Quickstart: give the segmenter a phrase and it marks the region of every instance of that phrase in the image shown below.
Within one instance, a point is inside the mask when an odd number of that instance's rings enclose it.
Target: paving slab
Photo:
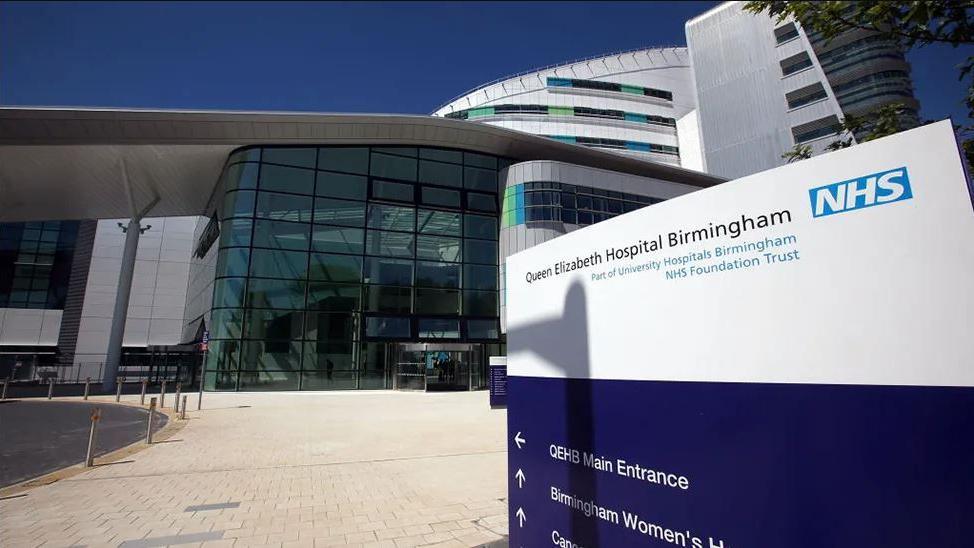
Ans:
[[[502,541],[507,536],[505,411],[490,409],[486,392],[427,394],[383,391],[375,392],[205,394],[202,412],[190,404],[185,427],[172,437],[111,466],[104,466],[27,492],[25,496],[0,500],[0,537],[13,541],[10,546],[148,546],[152,545],[253,546],[476,546]]]

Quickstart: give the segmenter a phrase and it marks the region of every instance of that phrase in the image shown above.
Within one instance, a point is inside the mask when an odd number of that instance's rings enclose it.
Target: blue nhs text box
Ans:
[[[819,217],[907,200],[913,198],[913,194],[906,166],[862,176],[810,189],[809,194],[813,217]]]

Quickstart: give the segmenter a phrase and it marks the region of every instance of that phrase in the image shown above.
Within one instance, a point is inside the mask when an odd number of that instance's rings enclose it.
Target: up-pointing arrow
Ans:
[[[520,467],[515,475],[515,477],[518,481],[518,487],[521,489],[525,480],[525,476],[522,470],[521,471]]]
[[[516,513],[517,518],[518,516],[519,522],[519,527],[523,529],[523,525],[526,520],[526,517],[522,507],[521,509],[520,506]]]
[[[526,441],[522,436],[521,438],[521,433],[520,431],[515,435],[514,440],[518,449],[521,449],[522,444],[526,443]]]

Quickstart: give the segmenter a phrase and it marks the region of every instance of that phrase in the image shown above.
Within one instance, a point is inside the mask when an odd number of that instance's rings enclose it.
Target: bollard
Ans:
[[[101,409],[97,407],[92,410],[92,412],[90,417],[91,423],[86,458],[85,463],[85,467],[92,467],[93,465],[95,441],[96,437],[96,426],[101,417]]]
[[[165,397],[166,381],[164,380],[162,381],[161,382],[160,395],[160,399],[159,401],[160,405],[160,409],[164,408],[165,406]]]
[[[140,405],[145,405],[145,398],[147,389],[147,385],[148,381],[143,379],[141,389]]]
[[[54,385],[54,379],[50,377],[49,382],[49,389],[47,397],[48,400],[52,399],[53,395]]]
[[[88,401],[90,390],[90,381],[91,381],[90,377],[87,377],[85,382],[83,399]]]
[[[116,398],[116,402],[120,402],[120,398],[122,389],[122,380],[118,378],[117,383]]]
[[[152,444],[152,434],[153,416],[156,406],[156,397],[151,397],[149,407],[148,423],[146,437],[146,444]]]
[[[180,402],[181,388],[181,383],[177,382],[176,386],[174,410],[177,414],[179,411]]]
[[[187,396],[183,395],[185,396],[182,396],[182,406],[180,412],[180,420],[185,420],[186,407],[187,403]]]
[[[8,387],[10,379],[6,378],[3,382],[2,393],[0,393],[0,400],[6,400],[7,396]]]

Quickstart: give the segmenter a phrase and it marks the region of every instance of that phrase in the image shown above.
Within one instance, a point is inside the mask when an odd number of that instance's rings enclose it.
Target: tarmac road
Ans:
[[[103,412],[97,429],[96,444],[96,457],[108,453],[144,438],[148,411],[140,408],[104,403],[8,400],[0,404],[0,488],[14,484],[83,462],[87,448],[91,410],[98,405]],[[168,419],[165,415],[157,413],[154,423],[154,431],[164,426]]]

